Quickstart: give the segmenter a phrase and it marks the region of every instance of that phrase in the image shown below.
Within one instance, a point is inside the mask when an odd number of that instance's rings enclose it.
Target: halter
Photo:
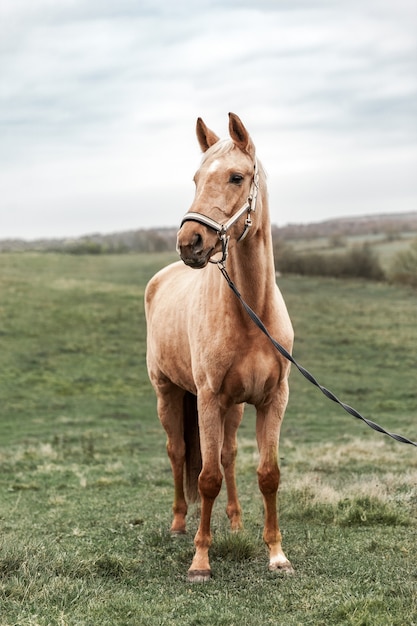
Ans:
[[[244,205],[224,224],[220,224],[213,219],[200,213],[192,212],[187,213],[182,220],[180,228],[186,221],[195,221],[217,232],[222,244],[222,258],[219,260],[209,260],[209,262],[223,266],[227,258],[230,235],[227,235],[227,231],[240,219],[243,214],[247,213],[244,230],[237,240],[239,242],[245,238],[252,224],[251,213],[255,212],[259,187],[259,177],[258,164],[255,157],[254,168],[254,174],[248,198]]]

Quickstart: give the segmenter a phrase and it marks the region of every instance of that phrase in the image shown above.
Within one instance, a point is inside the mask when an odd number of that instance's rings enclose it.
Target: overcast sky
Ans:
[[[178,224],[191,203],[193,192],[192,178],[201,158],[194,130],[198,115],[221,137],[227,134],[227,112],[238,113],[251,134],[267,172],[272,219],[275,224],[317,221],[331,217],[417,210],[417,4],[415,0],[242,0],[0,0],[0,238],[67,236]]]

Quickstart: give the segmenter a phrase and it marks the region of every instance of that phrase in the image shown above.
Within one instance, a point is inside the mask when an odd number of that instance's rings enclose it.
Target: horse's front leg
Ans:
[[[256,431],[260,457],[257,471],[259,487],[263,497],[265,514],[263,538],[269,549],[269,570],[293,573],[292,565],[283,552],[281,544],[282,538],[279,526],[277,508],[277,494],[280,478],[280,472],[278,464],[278,450],[280,429],[288,399],[288,383],[286,379],[279,384],[279,392],[273,400],[265,405],[257,407],[257,414]]]
[[[237,531],[242,528],[241,509],[238,498],[235,474],[235,464],[237,452],[237,431],[243,417],[244,404],[233,405],[226,414],[224,425],[224,438],[221,456],[221,462],[223,467],[227,490],[227,505],[226,512],[230,521],[231,531]]]
[[[202,455],[202,468],[198,481],[198,485],[201,501],[200,523],[194,541],[196,551],[191,565],[188,571],[188,581],[193,582],[204,582],[210,579],[211,571],[208,552],[212,542],[211,527],[211,519],[212,509],[216,498],[220,491],[222,482],[222,476],[220,461],[223,438],[223,421],[217,401],[212,394],[198,391],[198,407],[201,451]]]

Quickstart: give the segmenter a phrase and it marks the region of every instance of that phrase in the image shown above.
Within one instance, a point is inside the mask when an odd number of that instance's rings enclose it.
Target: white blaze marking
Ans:
[[[210,164],[210,165],[207,171],[211,173],[217,171],[218,168],[219,170],[220,165],[220,161],[217,159]]]

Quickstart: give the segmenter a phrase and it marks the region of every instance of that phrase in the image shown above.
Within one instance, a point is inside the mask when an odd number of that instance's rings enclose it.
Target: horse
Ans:
[[[181,259],[159,271],[148,283],[145,293],[145,308],[147,324],[147,364],[149,377],[156,394],[158,416],[167,436],[167,451],[172,468],[174,488],[172,535],[184,534],[186,530],[187,502],[199,500],[200,512],[199,526],[194,539],[195,551],[188,573],[189,582],[204,582],[211,578],[209,549],[212,542],[211,525],[212,508],[225,478],[227,493],[227,512],[232,532],[242,528],[242,513],[235,480],[235,461],[237,453],[237,431],[242,419],[245,402],[256,407],[256,436],[259,453],[257,475],[264,506],[263,539],[269,550],[269,571],[292,573],[293,568],[283,551],[277,511],[277,494],[280,478],[278,451],[280,429],[288,400],[290,363],[279,354],[247,315],[217,267],[226,268],[245,300],[257,313],[274,337],[290,352],[293,345],[294,333],[287,309],[276,283],[265,171],[256,156],[254,143],[239,117],[229,112],[229,138],[222,140],[198,118],[196,128],[197,138],[203,154],[201,164],[194,177],[196,196],[177,233],[177,249]]]

